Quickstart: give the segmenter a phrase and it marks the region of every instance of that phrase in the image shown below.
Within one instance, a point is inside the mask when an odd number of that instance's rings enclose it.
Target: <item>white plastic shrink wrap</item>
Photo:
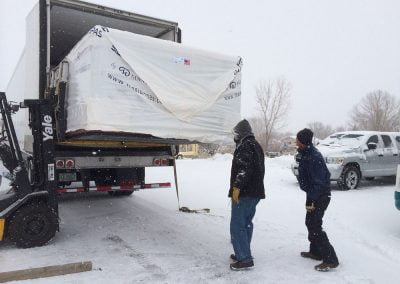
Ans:
[[[195,140],[206,143],[224,143],[232,141],[231,130],[240,119],[241,79],[242,61],[240,57],[232,57],[185,46],[174,42],[152,38],[118,30],[97,26],[88,32],[66,57],[69,67],[69,82],[67,98],[67,133],[79,130],[90,131],[121,132],[149,134],[157,137]]]

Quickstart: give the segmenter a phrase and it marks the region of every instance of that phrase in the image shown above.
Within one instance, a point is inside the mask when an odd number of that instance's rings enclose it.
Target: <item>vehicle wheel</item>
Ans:
[[[183,159],[183,155],[182,154],[178,154],[176,157],[176,159]]]
[[[145,168],[136,168],[134,169],[118,169],[117,171],[116,184],[123,185],[127,185],[133,182],[135,184],[139,184],[143,182],[144,182],[145,176]],[[117,191],[109,191],[108,194],[112,196],[129,196],[133,194],[134,190],[119,190]],[[128,181],[128,183],[125,182]]]
[[[339,181],[337,182],[339,187],[341,190],[345,190],[356,189],[360,181],[361,175],[359,170],[358,167],[350,165],[351,166],[346,166],[343,171]]]
[[[37,203],[32,203],[24,206],[18,209],[11,218],[8,228],[8,235],[11,241],[15,243],[19,247],[24,248],[28,248],[45,245],[48,242],[54,237],[58,227],[58,222],[57,215],[49,206],[42,202]]]
[[[375,179],[375,177],[366,177],[364,178],[368,181],[371,181]]]
[[[109,170],[104,170],[106,171],[99,171],[96,176],[94,176],[93,180],[95,181],[95,185],[98,186],[109,186],[116,185],[117,183],[117,177],[116,172],[114,169],[113,171]]]

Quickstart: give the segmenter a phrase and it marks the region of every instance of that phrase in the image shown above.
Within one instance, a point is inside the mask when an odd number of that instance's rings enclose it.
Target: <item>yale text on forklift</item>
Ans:
[[[43,141],[47,141],[48,140],[53,139],[53,132],[52,121],[52,117],[49,115],[45,115],[43,118],[44,122],[43,120],[42,125],[44,126],[43,135]]]

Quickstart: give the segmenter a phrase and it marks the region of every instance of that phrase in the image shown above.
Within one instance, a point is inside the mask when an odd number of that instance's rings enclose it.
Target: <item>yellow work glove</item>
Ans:
[[[233,187],[232,196],[232,202],[239,204],[239,199],[240,189],[236,187]]]

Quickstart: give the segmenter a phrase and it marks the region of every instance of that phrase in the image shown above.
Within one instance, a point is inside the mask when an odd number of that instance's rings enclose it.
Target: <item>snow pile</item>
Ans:
[[[233,157],[233,155],[231,154],[220,154],[218,153],[214,155],[210,158],[210,160],[219,161],[232,161]]]

